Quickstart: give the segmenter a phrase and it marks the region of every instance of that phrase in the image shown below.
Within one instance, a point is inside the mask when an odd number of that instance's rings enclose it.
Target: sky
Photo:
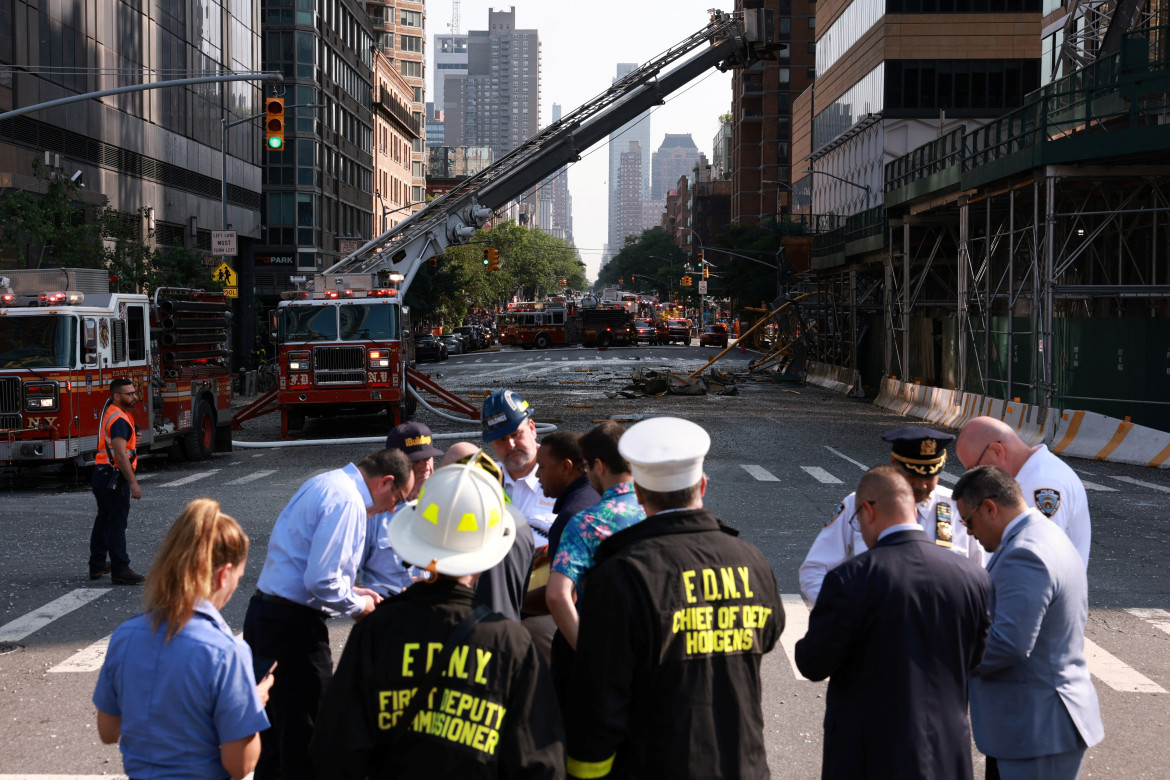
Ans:
[[[460,0],[460,33],[487,29],[489,8],[506,11],[515,6],[517,29],[538,29],[542,52],[541,127],[551,123],[552,103],[560,104],[565,115],[605,91],[612,84],[618,62],[644,63],[708,25],[711,0],[603,0],[591,3],[566,2],[562,0]],[[712,68],[706,76],[697,78],[650,113],[651,152],[657,151],[666,133],[690,133],[700,152],[712,157],[712,141],[719,128],[718,117],[731,109],[731,75]],[[569,167],[568,178],[572,197],[574,238],[591,280],[596,278],[608,233],[608,141],[583,152],[581,161]],[[434,35],[448,33],[452,14],[452,0],[428,0],[426,7],[427,52],[433,51]],[[428,56],[427,71],[428,97],[433,94],[433,63]],[[722,10],[731,11],[735,4],[728,0]]]

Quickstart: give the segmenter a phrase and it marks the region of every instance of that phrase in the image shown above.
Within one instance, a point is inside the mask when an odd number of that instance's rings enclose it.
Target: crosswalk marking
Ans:
[[[240,485],[248,483],[276,473],[276,470],[261,470],[225,483],[227,485]]]
[[[1082,479],[1082,484],[1086,490],[1102,492],[1117,492],[1116,488],[1106,486],[1085,480]]]
[[[774,475],[759,465],[753,465],[743,464],[740,466],[758,481],[765,482],[780,482],[779,478]]]
[[[863,471],[868,471],[870,467],[867,465],[850,457],[830,446],[826,445],[825,448],[837,456],[858,467]]]
[[[1119,692],[1166,693],[1165,689],[1103,649],[1086,637],[1084,641],[1084,651],[1088,667],[1091,673],[1109,687]]]
[[[1128,613],[1140,618],[1164,632],[1170,634],[1170,612],[1162,609],[1150,608],[1132,608],[1124,610]]]
[[[831,474],[823,468],[810,466],[801,466],[800,468],[823,484],[843,484],[841,480]]]
[[[204,472],[200,472],[169,482],[160,484],[158,487],[173,487],[180,486],[204,479],[218,473],[220,469],[215,469]]]
[[[1127,483],[1150,488],[1165,493],[1170,493],[1170,487],[1165,486],[1152,483],[1125,476],[1109,475],[1112,479]]]
[[[808,681],[800,673],[796,666],[795,655],[795,644],[808,632],[809,610],[800,594],[782,594],[781,598],[785,613],[785,626],[780,638],[780,642],[788,658],[792,672],[797,680]]]
[[[940,475],[940,481],[953,485],[958,481],[959,477],[949,472],[944,471]]]
[[[18,642],[57,619],[99,598],[108,592],[108,588],[80,588],[72,591],[27,614],[20,617],[0,627],[0,642]]]
[[[59,673],[77,673],[92,672],[100,670],[106,655],[112,634],[101,639],[75,654],[60,664],[50,668],[48,672]]]
[[[142,474],[136,474],[136,480],[141,481],[152,479],[158,476],[157,473],[146,473]]]

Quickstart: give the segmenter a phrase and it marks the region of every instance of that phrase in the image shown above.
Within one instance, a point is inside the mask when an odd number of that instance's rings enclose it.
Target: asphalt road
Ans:
[[[810,543],[841,498],[852,489],[865,467],[889,460],[880,432],[909,422],[863,402],[798,384],[741,380],[735,394],[628,399],[618,394],[635,370],[688,371],[700,367],[715,350],[677,347],[478,352],[419,367],[447,388],[466,396],[510,386],[534,404],[537,419],[580,433],[600,419],[670,414],[690,418],[711,431],[712,447],[705,466],[710,482],[706,504],[760,548],[771,562],[786,603],[788,625],[779,648],[766,658],[764,702],[770,765],[776,778],[819,777],[825,685],[801,680],[788,660],[791,645],[801,636],[808,611],[799,594],[796,571]],[[86,578],[87,543],[94,507],[88,487],[62,484],[60,473],[0,473],[0,646],[0,739],[5,744],[0,779],[48,775],[91,776],[121,772],[118,749],[98,743],[90,698],[101,661],[101,642],[119,623],[141,610],[141,590]],[[1162,567],[1170,478],[1158,470],[1070,460],[1088,485],[1094,532],[1090,569],[1090,660],[1105,719],[1107,740],[1088,753],[1082,777],[1162,778],[1170,774],[1170,748],[1161,731],[1170,721],[1170,588]],[[134,568],[145,570],[168,525],[189,499],[211,495],[239,520],[254,542],[251,562],[236,598],[225,609],[226,620],[239,631],[273,522],[290,495],[307,477],[354,460],[378,445],[317,445],[271,449],[237,448],[206,463],[173,463],[155,457],[141,463],[144,498],[132,506],[129,545]],[[383,435],[389,423],[382,418],[310,420],[303,435],[308,439]],[[417,416],[436,432],[473,440],[477,426],[445,421],[424,410]],[[242,443],[276,439],[276,418],[254,420],[237,438]],[[338,654],[350,627],[346,620],[334,620],[330,629]],[[717,367],[739,369],[750,356],[733,352]],[[952,459],[946,480],[962,470]],[[974,752],[975,769],[981,776],[982,758]]]

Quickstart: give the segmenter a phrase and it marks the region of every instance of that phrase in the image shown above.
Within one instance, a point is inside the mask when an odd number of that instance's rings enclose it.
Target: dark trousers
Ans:
[[[266,711],[272,727],[261,733],[261,754],[254,776],[255,780],[311,780],[314,776],[308,750],[317,714],[326,688],[331,679],[333,667],[325,616],[305,607],[264,601],[254,595],[249,604],[244,623],[244,638],[255,656],[275,659],[278,663]]]
[[[92,573],[104,568],[108,555],[113,574],[120,574],[131,568],[126,547],[126,533],[130,503],[130,486],[113,468],[106,466],[96,466],[91,479],[91,489],[97,501],[97,512],[91,534],[89,568]]]
[[[572,669],[576,653],[558,629],[554,635],[551,648],[550,673],[563,718],[567,719],[569,710],[568,701],[568,691],[572,673]]]

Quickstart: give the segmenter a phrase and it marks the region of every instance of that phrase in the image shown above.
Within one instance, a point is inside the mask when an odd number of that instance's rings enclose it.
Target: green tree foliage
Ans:
[[[149,292],[161,286],[200,287],[206,289],[221,289],[220,285],[213,280],[201,252],[180,246],[162,247],[152,245],[153,235],[141,236],[144,211],[128,214],[110,209],[105,198],[97,205],[83,203],[80,186],[68,178],[49,171],[38,161],[33,164],[38,183],[34,188],[7,194],[0,199],[0,242],[8,256],[15,256],[18,267],[33,269],[47,267],[100,268],[109,271],[115,292]]]
[[[665,299],[673,290],[674,296],[695,297],[697,288],[680,288],[680,277],[685,276],[684,265],[691,260],[689,255],[675,245],[670,234],[660,227],[646,229],[636,241],[627,242],[626,246],[601,269],[594,288],[599,289],[619,286],[625,289],[647,292],[656,292]]]
[[[706,259],[712,264],[712,272],[718,274],[719,296],[733,299],[736,309],[745,306],[759,306],[762,301],[770,301],[777,295],[777,270],[773,267],[778,262],[782,236],[801,232],[798,225],[787,222],[766,221],[760,224],[727,224],[719,233],[712,244],[758,260],[759,263],[711,249],[706,252]]]
[[[406,297],[416,321],[440,321],[448,328],[460,326],[468,308],[489,308],[501,306],[514,295],[525,301],[539,299],[561,292],[563,278],[573,290],[586,287],[583,265],[578,261],[573,245],[536,229],[531,229],[506,221],[488,230],[480,230],[469,244],[449,247],[437,264],[426,263],[416,276]],[[483,252],[488,245],[499,251],[499,272],[489,273],[483,263]]]

